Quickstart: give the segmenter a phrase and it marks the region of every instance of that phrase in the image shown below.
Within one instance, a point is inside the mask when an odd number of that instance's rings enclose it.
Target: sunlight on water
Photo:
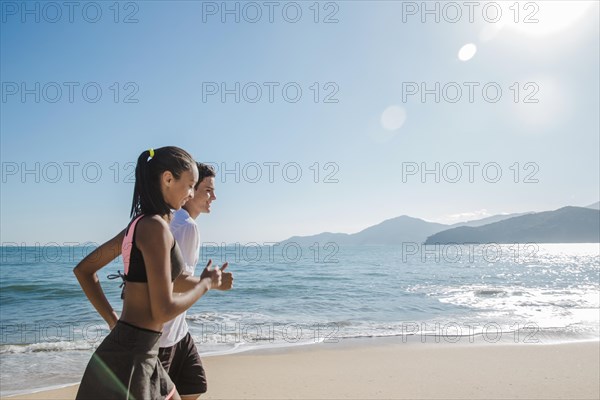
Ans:
[[[548,244],[538,244],[538,255],[546,255],[557,256],[562,255],[567,257],[574,256],[600,256],[600,244],[596,243],[552,243]]]

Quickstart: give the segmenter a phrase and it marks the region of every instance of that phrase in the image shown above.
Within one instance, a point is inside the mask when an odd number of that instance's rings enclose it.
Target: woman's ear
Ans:
[[[174,179],[174,177],[171,171],[164,171],[161,177],[161,179],[163,183],[166,187],[170,187],[170,186]]]

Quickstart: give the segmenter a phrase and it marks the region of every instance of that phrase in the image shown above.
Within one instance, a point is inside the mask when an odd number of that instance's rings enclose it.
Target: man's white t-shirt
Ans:
[[[185,266],[183,273],[190,275],[194,275],[196,265],[199,259],[200,239],[198,229],[196,223],[185,209],[181,208],[174,213],[173,218],[170,224],[170,229],[181,250]],[[188,326],[185,320],[186,311],[165,324],[159,342],[159,347],[171,347],[184,338],[188,331]]]

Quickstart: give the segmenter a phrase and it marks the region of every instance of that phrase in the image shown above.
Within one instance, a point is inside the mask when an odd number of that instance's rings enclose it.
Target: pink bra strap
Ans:
[[[133,245],[133,237],[137,223],[144,215],[140,215],[132,222],[122,244],[122,254],[124,265],[124,274],[127,275],[129,270],[130,261],[131,253],[131,249]]]

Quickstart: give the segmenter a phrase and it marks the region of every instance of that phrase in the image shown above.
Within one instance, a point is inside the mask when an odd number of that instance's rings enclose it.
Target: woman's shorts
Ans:
[[[116,325],[95,351],[85,371],[77,394],[76,399],[110,399],[147,400],[170,399],[175,392],[175,386],[158,359],[159,340],[161,333],[137,327],[119,320]]]

